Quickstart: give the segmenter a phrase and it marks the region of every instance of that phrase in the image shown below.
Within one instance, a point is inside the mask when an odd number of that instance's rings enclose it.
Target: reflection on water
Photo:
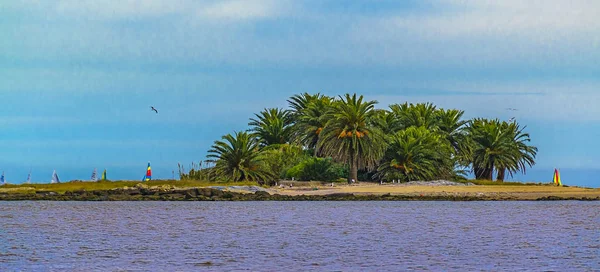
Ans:
[[[0,270],[67,271],[183,271],[198,270],[221,271],[243,270],[258,271],[364,271],[441,270],[445,271],[490,270],[581,271],[600,270],[600,202],[561,201],[557,202],[0,202]]]

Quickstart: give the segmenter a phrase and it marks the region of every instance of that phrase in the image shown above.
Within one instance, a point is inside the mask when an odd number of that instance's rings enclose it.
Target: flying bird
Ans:
[[[158,114],[158,110],[156,109],[152,106],[150,106],[151,110],[155,112],[157,114]]]

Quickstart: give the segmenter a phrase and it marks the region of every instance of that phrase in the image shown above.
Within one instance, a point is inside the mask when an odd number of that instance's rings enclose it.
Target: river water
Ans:
[[[416,202],[181,202],[26,202],[0,202],[0,271],[411,271],[600,271],[600,202],[559,201],[555,202]]]

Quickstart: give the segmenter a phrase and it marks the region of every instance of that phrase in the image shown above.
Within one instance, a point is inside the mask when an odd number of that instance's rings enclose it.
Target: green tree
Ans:
[[[262,145],[266,146],[276,144],[284,144],[289,142],[291,134],[291,128],[290,126],[291,120],[288,112],[282,109],[276,108],[263,109],[259,114],[255,114],[256,118],[251,118],[248,125],[251,126],[251,130],[258,138]]]
[[[316,95],[307,105],[300,114],[296,115],[296,121],[293,126],[293,134],[295,139],[304,146],[312,150],[315,157],[319,155],[316,147],[320,134],[324,127],[327,121],[324,117],[328,110],[330,109],[333,99],[327,96]]]
[[[216,175],[230,181],[266,181],[272,179],[271,174],[263,169],[262,153],[259,148],[259,141],[255,136],[245,132],[236,132],[234,135],[228,134],[222,137],[221,141],[215,141],[207,156],[211,162],[215,163],[214,167],[212,168]]]
[[[403,104],[396,104],[390,105],[390,109],[392,113],[398,120],[401,125],[401,128],[407,128],[412,126],[419,127],[424,127],[434,132],[437,129],[439,120],[438,115],[438,111],[435,105],[428,103],[420,103],[414,104],[410,103],[405,103]]]
[[[272,145],[264,148],[262,152],[262,161],[264,162],[265,168],[270,173],[273,178],[274,179],[270,181],[276,181],[277,179],[285,177],[287,170],[302,161],[306,156],[300,146],[288,144],[284,144],[280,145]]]
[[[527,144],[530,140],[529,134],[525,133],[516,122],[510,123],[502,122],[497,119],[491,120],[478,118],[471,121],[468,128],[469,136],[472,140],[473,146],[473,169],[477,179],[483,179],[492,180],[494,171],[498,171],[498,181],[503,181],[507,171],[510,175],[518,171],[525,172],[527,166],[531,166],[535,164],[534,160],[537,153],[537,148]]]
[[[325,119],[328,120],[320,135],[316,148],[323,152],[324,155],[331,157],[335,160],[346,164],[350,166],[349,181],[354,180],[358,181],[358,169],[365,168],[371,170],[376,167],[385,150],[385,140],[381,131],[376,127],[372,125],[372,118],[375,118],[374,105],[378,102],[374,101],[363,101],[363,96],[346,94],[345,97],[340,97],[340,100],[333,103],[330,111],[326,114]]]
[[[502,164],[502,162],[498,162],[496,166],[497,174],[497,181],[504,181],[506,172],[508,172],[510,176],[519,171],[525,174],[527,166],[532,167],[535,163],[535,158],[537,154],[537,147],[529,145],[530,139],[530,135],[524,132],[525,127],[521,127],[514,121],[510,123],[506,122],[501,122],[501,128],[507,132],[510,136],[510,145],[513,158],[512,163],[507,165]]]
[[[398,132],[390,137],[388,148],[376,175],[378,178],[388,180],[396,179],[401,181],[430,180],[444,177],[447,178],[452,176],[454,165],[450,159],[451,147],[444,140],[440,134],[434,133],[423,127],[415,127],[413,126]]]

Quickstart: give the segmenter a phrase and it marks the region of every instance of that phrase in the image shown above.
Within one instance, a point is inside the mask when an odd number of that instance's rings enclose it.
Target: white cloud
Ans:
[[[396,64],[400,63],[419,64],[426,62],[435,61],[435,65],[460,65],[467,64],[487,67],[503,64],[525,63],[541,65],[580,65],[592,59],[600,59],[598,47],[600,46],[600,20],[596,19],[600,11],[600,1],[566,1],[558,0],[536,1],[521,1],[515,0],[499,1],[451,0],[432,1],[433,11],[427,12],[398,14],[381,17],[367,17],[362,19],[351,32],[349,38],[367,48],[380,49],[373,55],[373,61]]]
[[[288,1],[278,0],[231,0],[227,1],[219,1],[202,8],[198,13],[201,17],[205,17],[210,19],[227,20],[263,19],[281,16],[285,10],[286,2]]]

